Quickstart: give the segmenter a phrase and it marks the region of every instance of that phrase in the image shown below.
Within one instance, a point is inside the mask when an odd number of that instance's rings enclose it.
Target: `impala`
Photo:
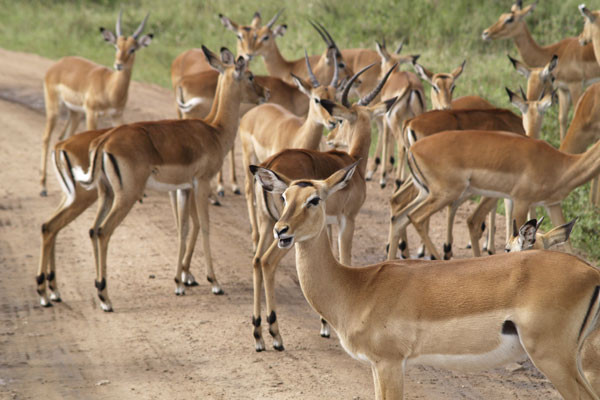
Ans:
[[[431,85],[431,100],[433,109],[447,109],[452,108],[452,97],[455,86],[455,82],[463,72],[466,61],[465,59],[462,64],[450,73],[434,73],[420,65],[415,61],[413,64],[415,70],[420,77]]]
[[[329,86],[321,85],[311,69],[309,58],[305,54],[305,60],[310,79],[309,83],[294,75],[292,76],[298,88],[309,100],[309,109],[306,117],[300,117],[276,104],[263,104],[250,110],[241,118],[239,126],[239,134],[242,143],[243,165],[246,176],[245,185],[245,192],[252,232],[253,251],[257,249],[259,237],[257,227],[255,205],[254,180],[249,169],[249,165],[262,162],[270,156],[287,148],[299,148],[317,150],[320,145],[323,134],[323,126],[327,126],[332,129],[336,122],[321,105],[321,100],[334,100],[339,85],[338,74],[334,74]]]
[[[382,44],[376,42],[377,51],[381,59],[381,71],[388,71],[394,64],[398,64],[398,69],[391,76],[381,92],[381,98],[403,97],[404,91],[409,93],[403,100],[396,103],[391,111],[383,117],[383,132],[379,132],[376,154],[377,156],[380,145],[382,148],[381,152],[384,163],[380,180],[380,185],[383,189],[386,184],[386,164],[388,159],[393,168],[395,163],[394,157],[397,140],[396,135],[400,134],[402,124],[406,119],[411,118],[424,112],[426,108],[423,86],[418,76],[411,72],[399,70],[401,63],[415,63],[419,56],[402,56],[398,54],[402,47],[398,48],[395,54],[391,54],[387,51],[384,40]],[[398,155],[399,161],[397,165],[396,178],[403,179],[404,165],[404,148],[400,145]]]
[[[80,170],[75,169],[83,187],[92,187],[102,179],[114,195],[108,196],[100,190],[99,211],[90,233],[95,252],[97,274],[96,285],[103,310],[111,312],[112,308],[106,287],[106,258],[109,240],[114,230],[123,220],[137,199],[141,197],[146,187],[167,191],[180,190],[178,213],[182,221],[188,217],[188,198],[194,201],[200,221],[203,247],[208,279],[215,294],[223,293],[214,273],[209,242],[208,196],[210,192],[210,181],[222,166],[223,158],[232,146],[236,135],[239,118],[239,106],[242,101],[259,101],[269,94],[255,82],[252,74],[247,68],[247,61],[241,57],[236,60],[229,50],[221,48],[221,61],[211,52],[202,47],[211,66],[221,73],[220,89],[214,104],[214,119],[209,121],[199,120],[179,120],[135,123],[116,128],[102,138],[91,151],[89,171],[85,174]],[[185,293],[181,279],[183,266],[179,261],[175,278],[177,295]],[[196,238],[191,235],[189,243],[194,244]],[[110,212],[102,212],[110,207]],[[184,245],[181,239],[180,246]]]
[[[528,29],[524,18],[535,9],[537,2],[523,8],[522,0],[517,0],[509,12],[501,15],[496,23],[482,32],[483,40],[512,38],[523,61],[530,67],[544,67],[556,54],[560,60],[553,75],[556,77],[555,84],[558,89],[560,137],[562,141],[567,130],[568,122],[568,112],[571,104],[576,105],[582,91],[582,84],[588,84],[597,80],[600,76],[600,69],[591,45],[579,46],[577,37],[569,37],[558,42],[545,46],[541,46],[535,42]]]
[[[341,168],[358,160],[358,172],[349,183],[346,189],[333,196],[327,207],[328,218],[339,225],[338,244],[340,259],[343,263],[351,263],[351,251],[356,217],[366,198],[365,170],[371,141],[371,117],[386,113],[394,103],[396,98],[371,106],[367,106],[378,94],[395,67],[394,65],[371,92],[354,105],[349,105],[347,97],[352,85],[365,69],[355,75],[347,84],[341,97],[342,105],[323,99],[319,102],[331,115],[344,121],[336,130],[342,132],[337,134],[346,138],[346,143],[349,147],[348,153],[337,151],[322,152],[306,149],[287,149],[268,158],[260,165],[274,171],[287,182],[296,179],[324,178]],[[277,248],[277,242],[271,240],[271,232],[282,207],[281,200],[258,187],[256,215],[259,238],[256,252],[253,259],[254,295],[253,331],[256,351],[261,351],[265,349],[261,325],[261,286],[264,278],[267,319],[275,350],[284,350],[283,343],[277,322],[274,285],[275,272],[280,261],[288,251]],[[329,328],[326,321],[322,319],[321,336],[329,338]],[[257,170],[253,164],[249,169],[252,174]]]
[[[46,124],[42,142],[41,174],[42,196],[47,196],[46,181],[47,158],[50,139],[58,118],[61,103],[65,104],[69,114],[69,118],[60,135],[59,140],[71,135],[75,132],[81,119],[82,113],[86,115],[86,125],[88,130],[96,129],[98,116],[104,114],[110,114],[116,126],[122,123],[122,115],[127,101],[128,91],[136,51],[149,45],[153,38],[152,34],[140,36],[145,26],[148,14],[130,37],[123,36],[121,29],[121,11],[117,20],[115,33],[101,27],[100,32],[105,40],[116,48],[114,71],[83,58],[74,56],[64,57],[51,66],[46,73],[44,80],[44,94],[46,114]]]
[[[336,261],[331,251],[325,228],[327,198],[345,187],[352,178],[357,164],[353,164],[322,180],[301,180],[286,182],[273,172],[264,168],[257,168],[256,176],[266,190],[281,195],[285,201],[285,206],[273,231],[279,247],[285,249],[295,245],[297,271],[302,291],[312,308],[330,322],[337,334],[344,349],[353,357],[371,365],[377,399],[403,399],[403,381],[406,365],[425,364],[457,370],[474,370],[487,369],[529,357],[537,368],[547,376],[564,398],[571,399],[598,399],[580,369],[580,350],[585,340],[597,327],[600,310],[600,271],[573,255],[544,251],[533,251],[501,255],[475,260],[454,260],[446,262],[418,261],[404,261],[386,262],[364,267],[350,267]]]
[[[248,59],[252,59],[256,56],[262,56],[269,75],[278,77],[290,84],[294,84],[291,74],[304,78],[308,77],[308,71],[303,58],[292,61],[285,60],[279,50],[275,40],[276,36],[283,36],[287,29],[287,25],[272,26],[284,10],[280,10],[265,26],[254,25],[250,26],[241,26],[226,17],[220,14],[221,21],[226,28],[236,34],[238,41],[238,54]],[[346,64],[340,51],[332,37],[322,25],[313,21],[309,22],[317,31],[328,46],[323,56],[316,55],[310,57],[310,61],[314,68],[314,73],[319,81],[325,82],[332,80],[333,70],[330,65],[335,61],[341,71],[341,80],[345,77],[349,78],[354,74]],[[330,55],[329,49],[334,49],[336,61]]]
[[[543,67],[530,67],[520,61],[513,58],[509,55],[508,58],[517,72],[527,78],[527,85],[526,94],[528,98],[536,98],[540,97],[541,93],[544,92],[548,93],[553,91],[553,84],[555,79],[554,72],[558,63],[558,56],[554,55],[550,61]]]

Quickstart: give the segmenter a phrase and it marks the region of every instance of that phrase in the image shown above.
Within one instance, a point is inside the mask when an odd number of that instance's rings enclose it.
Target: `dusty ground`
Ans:
[[[175,227],[166,194],[149,193],[143,204],[137,204],[116,233],[110,246],[108,282],[115,313],[102,313],[95,293],[91,246],[87,234],[95,212],[94,206],[60,234],[57,247],[57,272],[63,303],[47,309],[39,307],[34,280],[39,259],[40,227],[59,202],[61,194],[53,175],[49,179],[49,197],[39,197],[38,166],[44,120],[41,78],[52,61],[37,56],[0,50],[0,399],[190,399],[373,399],[370,368],[346,356],[334,335],[328,340],[318,336],[319,320],[306,303],[298,284],[292,256],[283,261],[277,277],[278,317],[287,350],[255,353],[250,323],[252,306],[251,247],[244,197],[227,194],[222,207],[211,207],[211,237],[216,271],[227,295],[216,298],[207,284],[187,290],[187,296],[175,297],[173,281],[176,249]],[[467,375],[423,367],[412,367],[407,371],[406,399],[559,399],[551,384],[529,364],[525,369],[513,372],[504,369]],[[388,209],[386,200],[390,193],[370,183],[368,198],[359,218],[354,247],[354,263],[358,265],[381,261],[387,236]],[[159,87],[133,83],[125,121],[175,117],[171,93]],[[455,231],[455,256],[471,256],[464,248],[468,239],[464,221],[471,204],[460,210]],[[434,240],[441,247],[444,225],[440,214],[432,222]],[[197,250],[192,269],[198,276],[204,276],[201,251]],[[503,228],[498,227],[497,244],[502,246]]]

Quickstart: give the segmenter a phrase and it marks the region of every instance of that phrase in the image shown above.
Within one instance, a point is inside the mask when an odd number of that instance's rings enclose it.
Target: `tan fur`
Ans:
[[[554,56],[544,67],[529,67],[524,63],[509,56],[509,59],[517,72],[524,76],[527,80],[526,94],[527,98],[531,100],[540,98],[544,92],[549,93],[554,90],[553,83],[555,79],[554,72],[558,64],[558,57]]]
[[[221,72],[220,90],[213,106],[215,110],[213,120],[177,120],[135,123],[116,128],[91,150],[90,179],[85,185],[103,178],[114,194],[114,199],[109,199],[100,192],[99,212],[93,227],[92,243],[95,248],[98,285],[105,281],[108,241],[114,230],[127,214],[137,199],[141,197],[148,184],[163,190],[184,190],[177,201],[181,226],[188,217],[188,200],[195,201],[197,214],[191,213],[192,218],[199,218],[202,231],[202,241],[207,271],[207,277],[215,294],[223,293],[213,271],[209,241],[208,200],[210,181],[221,167],[225,154],[230,150],[236,135],[239,117],[239,106],[242,101],[257,102],[266,95],[265,89],[256,84],[251,73],[246,68],[247,63],[240,57],[233,65],[233,55],[227,50],[221,50],[222,62],[206,49],[207,58],[213,67]],[[182,262],[178,259],[178,269],[175,277],[177,285],[176,294],[183,294]],[[98,290],[104,311],[112,310],[106,287]],[[193,231],[186,246],[193,247],[198,233]],[[104,216],[102,210],[110,205],[110,211]],[[180,246],[184,246],[185,238],[180,238]]]
[[[116,126],[121,124],[123,111],[127,101],[128,91],[136,50],[149,45],[152,39],[152,34],[136,38],[132,36],[118,36],[101,27],[101,32],[107,42],[114,45],[116,49],[114,66],[115,71],[80,57],[64,57],[51,66],[46,73],[44,80],[44,94],[46,114],[46,124],[42,142],[41,175],[42,195],[46,196],[46,179],[47,157],[50,139],[59,115],[61,102],[68,106],[69,118],[60,135],[60,141],[76,132],[83,113],[85,113],[87,131],[96,129],[98,117],[103,114],[110,114]],[[120,29],[120,15],[116,26]],[[138,30],[145,25],[146,18]],[[138,35],[142,33],[136,31]]]
[[[432,109],[450,109],[452,106],[452,101],[453,91],[455,87],[455,82],[462,73],[466,62],[466,59],[460,66],[450,73],[434,73],[415,62],[413,65],[417,73],[420,77],[431,85],[431,97]]]
[[[403,379],[406,365],[413,362],[437,365],[454,356],[454,369],[467,370],[485,368],[515,360],[526,353],[566,399],[598,399],[578,368],[579,352],[585,337],[596,328],[599,304],[590,300],[600,284],[600,272],[576,257],[560,253],[535,251],[497,256],[474,260],[455,260],[447,262],[404,261],[386,262],[364,267],[349,267],[337,262],[331,252],[325,231],[325,202],[329,195],[342,188],[353,172],[346,168],[321,181],[310,181],[312,186],[300,186],[292,181],[284,193],[286,205],[274,229],[280,246],[288,247],[295,243],[297,270],[302,291],[313,309],[329,321],[336,331],[345,350],[354,357],[368,362],[372,368],[377,399],[396,400],[403,398]],[[507,340],[513,340],[515,351],[498,353],[503,357],[481,357],[499,348]],[[507,320],[517,328],[518,338],[502,332]],[[323,201],[316,205],[307,203],[317,195]]]
[[[544,67],[555,54],[560,60],[554,72],[556,79],[555,84],[558,89],[560,137],[564,138],[568,124],[568,112],[571,104],[576,104],[582,92],[582,85],[591,83],[600,78],[600,67],[597,62],[592,45],[580,46],[577,37],[569,37],[558,42],[545,46],[541,46],[532,38],[524,18],[536,8],[536,2],[523,8],[517,4],[513,5],[510,12],[502,14],[496,23],[484,30],[482,36],[484,40],[495,39],[513,39],[522,60],[530,67]]]

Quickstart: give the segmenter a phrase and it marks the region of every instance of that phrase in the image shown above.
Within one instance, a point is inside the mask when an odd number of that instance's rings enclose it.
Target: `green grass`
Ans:
[[[505,56],[519,57],[511,40],[485,42],[480,39],[481,32],[497,20],[500,14],[509,10],[511,1],[433,0],[372,0],[358,4],[353,0],[289,0],[285,2],[286,10],[277,22],[288,24],[286,36],[277,39],[280,50],[286,58],[300,58],[306,46],[309,53],[320,53],[323,49],[322,41],[307,21],[309,17],[319,20],[327,27],[341,48],[374,47],[374,41],[385,37],[390,44],[405,38],[404,52],[421,54],[420,62],[433,71],[450,71],[467,58],[467,66],[457,85],[456,95],[480,94],[499,106],[510,108],[503,86],[517,90],[519,85],[525,85],[525,80],[515,72]],[[221,25],[217,15],[223,13],[238,23],[247,24],[255,10],[260,10],[265,23],[281,6],[281,2],[269,0],[227,0],[217,1],[183,0],[172,2],[153,0],[133,0],[123,5],[123,32],[133,32],[147,11],[152,12],[146,30],[155,34],[153,44],[138,53],[133,79],[170,87],[169,73],[171,61],[184,50],[203,44],[216,51],[223,45],[235,50],[235,36]],[[82,1],[0,0],[0,46],[8,49],[35,53],[54,59],[69,55],[79,55],[105,65],[113,65],[114,49],[103,42],[97,28],[101,26],[113,29],[121,1],[109,0]],[[542,44],[548,44],[579,33],[584,22],[576,7],[582,0],[544,0],[526,20],[533,36]],[[574,191],[562,204],[567,218],[580,217],[573,234],[574,244],[595,259],[600,259],[600,247],[598,243],[599,211],[588,206],[589,184]],[[548,111],[541,136],[556,146],[558,142],[557,109]],[[259,59],[252,66],[254,73],[265,73],[264,65]]]

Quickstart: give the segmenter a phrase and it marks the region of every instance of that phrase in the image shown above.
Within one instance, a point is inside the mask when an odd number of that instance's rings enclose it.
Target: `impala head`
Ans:
[[[434,73],[426,69],[418,63],[414,62],[413,65],[417,73],[421,78],[429,83],[432,87],[431,91],[432,109],[450,109],[452,100],[453,92],[455,88],[455,82],[463,72],[466,61],[465,59],[462,64],[450,73]]]
[[[100,31],[104,39],[116,48],[114,67],[118,71],[126,69],[130,69],[133,64],[135,56],[135,52],[139,49],[146,47],[151,43],[154,34],[149,34],[140,36],[143,31],[149,15],[149,12],[142,22],[131,36],[123,36],[121,28],[121,22],[122,12],[121,10],[117,19],[115,33],[103,27],[100,27]]]
[[[516,220],[513,220],[513,233],[511,238],[505,248],[505,252],[515,252],[533,249],[547,249],[553,245],[566,242],[568,240],[573,227],[577,219],[574,219],[566,224],[557,227],[544,234],[537,232],[543,220],[543,216],[539,221],[533,219],[526,222],[521,228],[517,230]]]
[[[597,18],[600,16],[600,11],[592,11],[587,8],[584,3],[578,6],[580,12],[584,18],[584,25],[582,33],[578,36],[580,45],[585,45],[592,41],[592,38],[600,34],[600,19]]]
[[[335,128],[336,122],[321,105],[321,100],[334,100],[336,96],[340,82],[339,77],[338,68],[335,67],[334,75],[329,85],[321,84],[313,73],[307,53],[305,52],[305,60],[309,77],[309,83],[296,75],[292,74],[292,79],[302,93],[309,97],[309,116],[315,121],[322,124],[330,129]]]
[[[219,18],[224,26],[235,34],[237,38],[237,54],[249,60],[256,56],[263,56],[276,49],[275,38],[278,36],[283,36],[287,29],[287,25],[281,25],[273,26],[283,11],[282,9],[265,25],[261,27],[261,16],[259,12],[255,12],[251,24],[247,26],[239,25],[220,13]]]
[[[531,4],[523,9],[522,0],[517,0],[511,8],[510,12],[501,14],[498,21],[488,28],[483,31],[482,36],[483,40],[512,38],[522,33],[526,27],[524,18],[535,9],[536,3]]]
[[[376,42],[376,48],[378,53],[381,58],[381,72],[386,71],[390,69],[395,64],[399,66],[406,63],[414,64],[418,59],[421,55],[400,55],[403,47],[403,42],[401,42],[394,52],[390,53],[386,48],[386,43],[384,38],[381,43]]]
[[[363,69],[353,76],[344,89],[342,96],[342,105],[332,101],[324,100],[320,103],[327,111],[330,115],[340,121],[336,129],[331,131],[327,138],[328,144],[337,147],[348,146],[353,137],[360,131],[368,130],[370,138],[371,126],[371,119],[376,116],[381,116],[390,110],[396,102],[401,99],[396,97],[386,100],[374,105],[369,105],[372,100],[378,95],[388,78],[397,66],[396,64],[392,65],[384,76],[370,93],[366,95],[354,104],[350,105],[347,98],[350,87],[360,75],[373,66],[373,63]],[[409,92],[407,89],[401,97],[406,96]]]
[[[353,176],[358,162],[354,163],[334,173],[325,180],[299,180],[293,181],[270,170],[262,167],[250,166],[251,171],[265,190],[272,193],[281,195],[284,202],[284,208],[280,218],[274,227],[274,236],[280,248],[289,248],[296,242],[301,242],[318,236],[322,231],[326,221],[325,202],[330,195],[344,188]]]
[[[513,92],[509,89],[505,88],[508,94],[510,102],[521,111],[522,115],[523,125],[525,131],[528,136],[537,137],[542,125],[545,112],[555,103],[556,90],[546,93],[544,90],[536,100],[528,100],[526,95],[521,87],[521,96]]]
[[[256,104],[267,101],[269,97],[269,91],[257,83],[252,73],[248,68],[248,61],[244,58],[240,56],[236,60],[234,55],[225,47],[221,48],[221,60],[207,48],[203,44],[202,49],[207,60],[213,69],[217,70],[221,75],[222,82],[230,82],[228,86],[240,91],[238,97],[240,97],[242,102],[254,103]]]
[[[508,57],[516,71],[527,78],[527,96],[530,98],[538,98],[544,90],[548,93],[552,91],[555,78],[554,74],[556,67],[558,64],[558,56],[554,55],[547,65],[541,68],[532,68],[528,66],[520,61],[513,58],[509,55]]]

